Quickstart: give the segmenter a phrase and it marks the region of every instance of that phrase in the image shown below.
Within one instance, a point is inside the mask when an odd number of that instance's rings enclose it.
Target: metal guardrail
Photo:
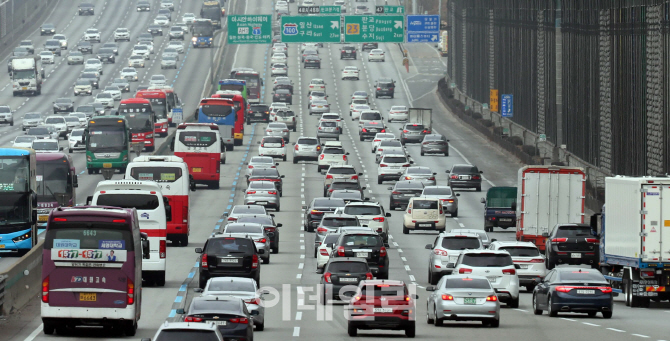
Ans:
[[[3,311],[3,307],[5,294],[5,284],[7,277],[8,276],[4,276],[0,275],[0,316],[1,316]]]

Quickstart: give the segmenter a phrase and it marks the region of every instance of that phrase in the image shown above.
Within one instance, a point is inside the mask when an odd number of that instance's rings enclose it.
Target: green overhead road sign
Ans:
[[[378,14],[403,14],[405,13],[404,8],[403,6],[376,6],[375,9],[375,13]]]
[[[349,43],[376,42],[391,43],[400,43],[404,42],[404,28],[405,20],[403,15],[366,16],[351,15],[344,17],[345,28],[344,33],[345,37],[344,42]]]
[[[322,42],[323,43],[339,43],[341,35],[340,22],[340,16],[327,15],[329,16],[281,16],[281,28],[282,42],[287,43]]]
[[[299,6],[298,9],[298,14],[340,14],[341,12],[341,6]]]
[[[272,44],[272,20],[271,15],[229,15],[227,20],[228,34],[228,44]]]

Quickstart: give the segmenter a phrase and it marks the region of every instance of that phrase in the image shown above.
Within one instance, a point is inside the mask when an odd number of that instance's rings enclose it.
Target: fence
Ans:
[[[514,94],[514,116],[511,121],[535,134],[545,134],[549,142],[558,147],[564,145],[568,155],[607,174],[638,175],[654,175],[668,172],[670,165],[670,100],[670,79],[663,76],[670,71],[670,0],[450,0],[447,20],[451,23],[449,45],[451,56],[449,61],[450,79],[463,95],[478,103],[489,103],[489,89],[498,89],[500,94]]]

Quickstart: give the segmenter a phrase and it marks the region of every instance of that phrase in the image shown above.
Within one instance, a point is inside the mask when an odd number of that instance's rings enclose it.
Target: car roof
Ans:
[[[367,260],[363,258],[353,257],[338,257],[332,258],[332,256],[329,260],[329,263],[344,262],[363,262],[367,264]]]
[[[445,232],[439,234],[439,237],[445,237],[449,238],[458,237],[463,237],[463,236],[476,238],[479,239],[479,235],[478,235],[474,233],[462,232],[464,233],[457,233]]]
[[[462,250],[463,254],[467,253],[476,254],[499,254],[508,255],[510,254],[506,251],[502,250],[479,249],[464,249],[466,250]]]
[[[534,243],[530,242],[518,241],[497,241],[490,243],[493,245],[500,247],[511,247],[515,246],[522,247],[528,247],[537,248],[537,247]]]

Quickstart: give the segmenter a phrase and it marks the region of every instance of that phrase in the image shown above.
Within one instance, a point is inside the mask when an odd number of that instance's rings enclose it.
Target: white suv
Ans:
[[[323,169],[327,170],[330,166],[335,165],[344,165],[348,164],[348,157],[349,153],[344,151],[340,142],[330,143],[329,141],[322,149],[317,162],[317,170],[320,174]]]
[[[518,264],[521,269],[517,269],[517,274],[519,278],[519,284],[525,286],[527,291],[532,292],[536,284],[534,280],[537,278],[543,279],[547,272],[544,256],[540,252],[536,245],[530,242],[510,241],[494,241],[489,246],[489,250],[496,250],[507,251],[512,257],[514,264]]]
[[[99,30],[94,28],[90,28],[85,31],[84,40],[87,41],[92,42],[96,42],[100,43],[101,42],[101,38]]]
[[[470,249],[485,249],[477,235],[469,233],[450,233],[441,233],[432,244],[428,244],[424,247],[432,251],[429,257],[428,272],[428,277],[430,285],[435,285],[440,279],[443,276],[452,274],[456,261],[463,250]]]
[[[268,156],[274,158],[282,158],[283,161],[286,161],[287,157],[287,151],[285,143],[283,138],[278,136],[265,136],[262,140],[258,142],[260,144],[258,152],[260,156]]]
[[[409,234],[410,231],[424,230],[444,232],[446,228],[446,220],[443,206],[441,200],[436,198],[414,197],[410,199],[403,218],[403,234]]]
[[[379,163],[377,170],[378,184],[382,184],[383,181],[390,180],[398,180],[404,172],[406,167],[410,167],[410,165],[414,163],[405,155],[403,154],[387,154],[382,157]]]
[[[366,226],[375,232],[382,236],[385,245],[388,246],[389,218],[391,217],[391,213],[386,213],[382,205],[376,202],[358,202],[354,203],[349,203],[345,205],[342,211],[345,214],[356,216],[361,224]]]
[[[62,137],[65,138],[68,132],[68,129],[67,124],[63,116],[50,116],[45,119],[44,123],[47,124],[51,125],[55,127],[59,134],[58,138]]]
[[[130,41],[130,31],[126,28],[117,28],[114,32],[114,41],[117,42],[122,40],[125,41]]]
[[[335,181],[359,182],[359,176],[363,176],[363,173],[357,173],[353,165],[333,165],[328,168],[326,173],[326,177],[324,181],[324,196],[327,196],[327,192],[331,184]]]
[[[154,336],[153,340],[172,339],[172,337],[177,335],[186,339],[198,339],[216,341],[224,341],[223,337],[218,328],[218,324],[212,322],[202,323],[176,322],[167,322],[161,325]]]
[[[509,308],[518,308],[519,302],[519,280],[516,269],[520,266],[514,264],[511,256],[507,251],[493,250],[464,250],[459,257],[454,268],[453,272],[459,274],[468,274],[482,276],[486,276],[501,302],[505,302]]]

